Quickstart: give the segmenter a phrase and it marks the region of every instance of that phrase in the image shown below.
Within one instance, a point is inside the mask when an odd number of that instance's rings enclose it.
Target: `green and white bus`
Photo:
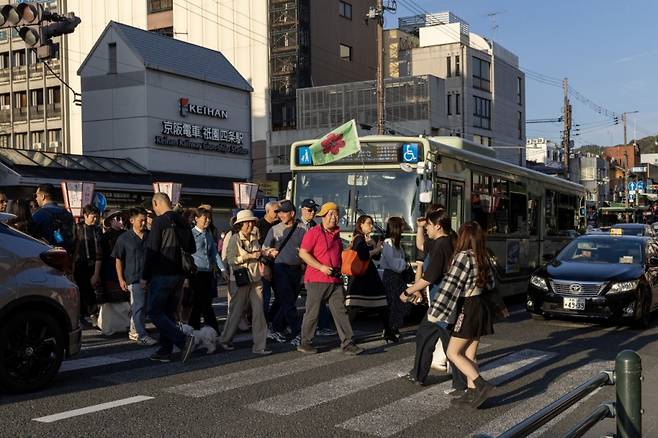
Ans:
[[[452,228],[456,230],[466,221],[476,220],[487,230],[488,246],[496,266],[497,283],[503,295],[525,293],[529,276],[541,263],[545,254],[553,254],[574,237],[581,226],[585,190],[581,185],[498,160],[492,149],[455,137],[435,137],[367,136],[360,138],[361,152],[319,167],[314,165],[308,148],[315,140],[298,141],[291,145],[291,163],[292,179],[288,187],[287,197],[299,205],[303,199],[312,198],[319,204],[332,201],[341,207],[340,225],[344,239],[348,240],[357,217],[362,214],[371,215],[380,229],[385,229],[386,220],[392,216],[403,217],[409,226],[409,232],[404,235],[403,244],[410,259],[415,261],[416,253],[415,242],[416,220],[430,204],[442,204],[452,216]]]

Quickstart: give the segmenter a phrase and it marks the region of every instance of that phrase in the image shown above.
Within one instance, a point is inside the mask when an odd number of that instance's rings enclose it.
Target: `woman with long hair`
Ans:
[[[429,302],[433,301],[440,292],[440,286],[445,274],[448,270],[453,255],[454,241],[450,215],[442,210],[438,210],[427,214],[426,230],[431,249],[427,255],[424,263],[426,267],[422,277],[404,291],[399,299],[407,302],[418,303],[425,301],[425,290],[429,287],[430,296]],[[413,383],[424,385],[430,370],[434,353],[438,340],[441,340],[442,348],[446,351],[450,336],[449,326],[454,322],[454,315],[448,313],[438,318],[431,318],[428,313],[417,329],[416,338],[416,350],[413,368],[407,373],[400,373],[400,377],[404,377]],[[452,366],[452,388],[446,393],[462,393],[466,388],[466,379],[458,369]]]
[[[481,295],[494,287],[494,275],[488,257],[484,232],[477,222],[466,222],[460,229],[450,269],[442,281],[439,293],[433,302],[428,314],[429,319],[441,318],[454,313],[456,318],[446,353],[449,361],[467,377],[467,389],[461,397],[453,400],[458,404],[468,404],[475,408],[479,407],[489,396],[495,387],[481,376],[476,360],[480,337],[493,334],[493,313]]]
[[[360,260],[369,262],[366,271],[363,275],[351,277],[345,298],[345,302],[351,322],[359,309],[378,309],[384,330],[383,337],[386,341],[398,342],[399,338],[392,332],[389,326],[388,303],[384,286],[372,259],[382,253],[383,243],[376,244],[371,236],[374,226],[373,218],[367,215],[362,215],[358,217],[350,246],[357,253]]]
[[[16,216],[15,218],[10,219],[7,223],[14,228],[26,234],[33,236],[35,231],[34,228],[34,223],[32,219],[32,214],[29,201],[25,199],[18,199],[10,204],[8,212]]]
[[[404,219],[400,217],[390,217],[387,222],[386,233],[380,264],[380,268],[383,269],[383,281],[389,304],[389,326],[392,333],[397,337],[399,336],[399,329],[403,322],[405,317],[409,312],[412,305],[410,303],[402,302],[399,297],[407,287],[404,275],[405,271],[409,266],[405,257],[405,253],[401,245],[401,237],[406,225]]]

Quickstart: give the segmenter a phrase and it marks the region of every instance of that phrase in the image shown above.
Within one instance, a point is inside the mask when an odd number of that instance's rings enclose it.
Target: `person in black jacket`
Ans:
[[[160,332],[160,349],[151,356],[152,360],[162,362],[170,362],[174,344],[181,349],[181,362],[186,362],[192,352],[194,344],[194,336],[184,334],[174,321],[174,315],[178,305],[177,292],[182,286],[184,279],[184,275],[182,259],[182,250],[192,255],[196,250],[196,246],[189,224],[181,215],[173,212],[171,202],[167,194],[157,193],[153,196],[152,203],[153,210],[157,216],[153,221],[151,231],[146,243],[146,251],[141,283],[142,288],[149,288],[148,305],[148,313],[151,319]]]

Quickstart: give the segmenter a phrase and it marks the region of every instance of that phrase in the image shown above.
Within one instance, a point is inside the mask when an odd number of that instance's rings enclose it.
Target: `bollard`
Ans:
[[[617,434],[617,438],[637,438],[642,436],[641,399],[641,374],[642,370],[640,357],[636,352],[629,350],[624,350],[617,355],[615,363],[616,394]]]

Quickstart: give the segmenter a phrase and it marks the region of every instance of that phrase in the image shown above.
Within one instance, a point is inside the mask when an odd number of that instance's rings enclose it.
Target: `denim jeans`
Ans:
[[[139,283],[135,283],[127,286],[130,293],[131,314],[130,327],[130,333],[136,332],[140,340],[148,335],[145,326],[146,302],[146,293]]]
[[[178,305],[179,291],[182,286],[183,277],[177,275],[173,276],[155,276],[151,279],[149,292],[148,309],[148,313],[153,323],[158,329],[160,333],[161,353],[171,353],[174,345],[182,349],[184,347],[186,336],[180,329],[175,322],[175,315]]]
[[[272,321],[272,330],[279,332],[285,330],[286,325],[290,327],[293,336],[297,336],[300,332],[300,324],[297,312],[296,303],[301,286],[300,282],[302,275],[301,267],[295,267],[278,263],[274,265],[275,300],[279,303],[278,309]]]

